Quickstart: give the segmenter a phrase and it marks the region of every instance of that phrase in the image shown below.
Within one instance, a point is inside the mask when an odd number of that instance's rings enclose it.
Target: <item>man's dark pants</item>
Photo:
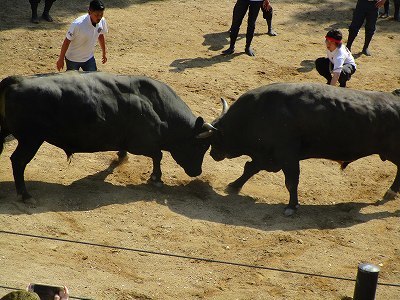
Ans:
[[[246,48],[251,46],[250,45],[254,35],[256,21],[263,2],[263,1],[238,0],[234,7],[232,24],[230,32],[231,47],[233,48],[235,44],[239,31],[240,27],[245,16],[249,9],[248,17],[246,39]]]

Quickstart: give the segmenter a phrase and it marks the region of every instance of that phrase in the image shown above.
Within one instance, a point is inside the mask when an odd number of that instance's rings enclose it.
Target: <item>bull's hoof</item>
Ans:
[[[239,194],[239,193],[241,189],[241,187],[239,187],[232,183],[230,183],[230,185],[229,183],[225,189],[225,192],[229,194]]]
[[[152,175],[148,180],[147,182],[152,185],[158,188],[164,187],[163,186],[163,181],[160,181],[162,180],[156,178],[156,176]]]
[[[380,205],[392,200],[394,200],[398,195],[399,194],[390,189],[389,188],[383,197],[382,200],[378,200],[375,204],[376,205]]]
[[[284,211],[284,215],[287,217],[294,215],[297,211],[297,210],[300,206],[298,203],[294,208],[289,206],[286,207]]]
[[[388,189],[388,190],[383,197],[383,201],[387,201],[394,200],[396,198],[397,194],[397,193],[390,189]]]

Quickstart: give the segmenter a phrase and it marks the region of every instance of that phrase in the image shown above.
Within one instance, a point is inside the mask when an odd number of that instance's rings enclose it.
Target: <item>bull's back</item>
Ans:
[[[144,77],[122,76],[103,73],[89,73],[67,72],[62,74],[46,75],[22,78],[18,83],[10,86],[6,94],[5,113],[8,125],[12,133],[17,137],[35,136],[62,148],[70,148],[74,151],[93,151],[110,150],[127,139],[127,135],[131,139],[137,138],[139,144],[144,132],[156,139],[160,129],[160,117],[163,113],[157,103],[153,103],[161,92],[162,88],[159,83]]]
[[[253,142],[258,148],[261,140],[264,145],[264,149],[286,144],[298,147],[300,158],[319,157],[324,158],[349,160],[375,153],[381,153],[399,147],[400,135],[399,103],[398,98],[388,93],[360,91],[340,88],[317,84],[273,84],[249,92],[240,97],[230,108],[231,118],[227,115],[228,119],[239,119],[239,115],[248,119],[246,143]]]

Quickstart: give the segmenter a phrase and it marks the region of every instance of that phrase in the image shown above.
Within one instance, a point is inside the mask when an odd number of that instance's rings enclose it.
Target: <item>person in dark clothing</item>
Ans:
[[[394,12],[394,20],[399,21],[400,21],[399,8],[400,10],[400,0],[393,0],[394,6],[395,7]],[[389,0],[386,0],[385,5],[384,3],[384,8],[383,12],[380,13],[380,17],[385,18],[389,17]]]
[[[370,57],[371,53],[369,49],[369,45],[375,32],[376,28],[376,23],[378,16],[379,8],[383,6],[386,0],[358,0],[356,7],[353,13],[353,18],[350,26],[349,27],[349,34],[347,44],[347,48],[350,50],[355,39],[358,34],[359,30],[366,20],[365,29],[365,40],[363,48],[362,53]]]
[[[238,35],[241,24],[245,15],[249,10],[248,17],[246,39],[245,53],[250,56],[255,56],[254,52],[250,46],[254,35],[256,21],[260,10],[263,5],[267,10],[270,9],[270,5],[269,0],[237,0],[233,12],[232,25],[230,29],[230,44],[229,48],[223,51],[222,54],[228,55],[234,53],[235,49],[235,45]]]
[[[389,15],[389,2],[391,1],[387,0],[384,5],[384,9],[382,13],[381,11],[379,14],[379,17],[383,18],[387,18]]]
[[[262,6],[263,18],[266,20],[268,28],[267,34],[271,36],[275,36],[278,34],[273,30],[272,23],[273,9],[270,5],[270,9],[268,10]]]
[[[29,0],[31,8],[32,14],[31,18],[31,22],[34,23],[38,24],[40,20],[39,20],[37,12],[38,6],[38,4],[42,1],[40,0]],[[42,14],[42,18],[47,21],[49,22],[53,22],[53,18],[51,17],[49,13],[52,6],[55,1],[56,0],[45,0],[45,4],[44,9]]]

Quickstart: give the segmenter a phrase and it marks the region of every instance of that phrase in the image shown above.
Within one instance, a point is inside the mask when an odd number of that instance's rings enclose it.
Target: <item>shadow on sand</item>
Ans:
[[[273,204],[256,202],[252,197],[243,195],[222,195],[216,192],[209,183],[198,180],[192,181],[185,185],[175,186],[164,185],[161,189],[146,184],[119,186],[104,181],[113,171],[118,164],[113,163],[109,168],[76,181],[69,186],[59,184],[30,181],[26,184],[32,194],[36,196],[39,203],[36,207],[31,207],[17,200],[13,182],[0,182],[0,214],[9,214],[13,215],[26,214],[34,214],[52,211],[78,211],[93,210],[99,207],[115,204],[122,204],[133,203],[137,201],[155,201],[161,205],[166,205],[171,211],[189,218],[224,224],[253,228],[266,231],[281,230],[291,231],[305,229],[324,229],[345,228],[372,220],[400,216],[400,210],[393,212],[384,212],[364,213],[360,210],[373,204],[369,203],[355,203],[341,199],[335,199],[336,205],[302,205],[296,215],[292,217],[284,217],[283,212],[285,204]]]

